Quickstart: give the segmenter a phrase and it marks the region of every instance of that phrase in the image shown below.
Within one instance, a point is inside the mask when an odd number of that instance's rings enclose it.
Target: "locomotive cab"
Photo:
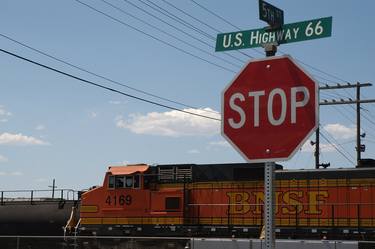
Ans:
[[[159,185],[157,181],[153,181],[158,177],[152,173],[152,168],[144,164],[139,165],[117,166],[109,167],[103,182],[103,186],[85,192],[82,196],[82,203],[80,213],[82,230],[90,231],[95,233],[99,230],[101,234],[116,234],[116,230],[121,234],[133,234],[149,226],[169,224],[175,225],[182,224],[183,220],[183,198],[184,196],[182,187],[172,188],[166,188]]]

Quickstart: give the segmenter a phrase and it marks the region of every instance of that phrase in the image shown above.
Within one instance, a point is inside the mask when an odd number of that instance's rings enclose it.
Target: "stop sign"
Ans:
[[[242,156],[250,162],[260,162],[281,161],[290,159],[314,131],[318,126],[318,84],[289,56],[278,56],[250,61],[238,74],[222,93],[222,135],[240,152]]]

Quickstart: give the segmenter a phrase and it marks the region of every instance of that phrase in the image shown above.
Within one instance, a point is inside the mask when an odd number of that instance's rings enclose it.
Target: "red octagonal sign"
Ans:
[[[290,159],[316,129],[318,125],[318,84],[289,56],[279,56],[250,61],[224,90],[222,94],[222,134],[249,162],[260,162],[281,161]]]

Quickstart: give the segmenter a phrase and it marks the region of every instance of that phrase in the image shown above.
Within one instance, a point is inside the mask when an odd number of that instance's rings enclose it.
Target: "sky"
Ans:
[[[214,118],[220,118],[221,92],[247,61],[265,56],[261,48],[238,51],[215,52],[215,39],[218,32],[231,32],[265,27],[266,23],[259,20],[258,1],[169,0],[68,0],[64,1],[50,0],[23,1],[19,0],[2,0],[0,11],[0,48],[7,51],[81,78],[152,102]],[[220,122],[192,115],[145,102],[74,79],[1,52],[0,63],[0,190],[29,189],[48,189],[54,178],[58,188],[82,189],[101,184],[108,166],[139,163],[154,164],[194,163],[198,164],[246,162],[238,152],[230,146],[220,134]],[[270,1],[284,11],[285,24],[329,16],[333,16],[332,37],[280,45],[277,55],[288,54],[302,62],[301,66],[321,84],[368,82],[375,83],[374,57],[375,53],[375,33],[372,27],[375,1]],[[331,167],[353,167],[356,160],[355,145],[355,106],[320,106],[320,130],[330,141],[321,138],[321,163],[331,162]],[[375,104],[362,104],[362,133],[367,133],[362,142],[367,146],[362,158],[375,158]],[[280,162],[287,169],[314,169],[313,147],[308,143],[316,138],[312,136],[290,161]],[[320,99],[355,98],[355,89],[320,92]],[[361,99],[375,98],[375,86],[362,88]]]

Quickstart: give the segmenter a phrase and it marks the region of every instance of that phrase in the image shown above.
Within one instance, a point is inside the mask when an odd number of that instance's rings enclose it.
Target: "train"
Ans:
[[[153,165],[141,164],[122,166],[110,166],[105,174],[103,184],[92,188],[81,195],[78,221],[70,227],[76,227],[76,232],[83,235],[138,236],[211,237],[259,238],[264,228],[263,210],[264,192],[264,164],[232,163],[228,164],[183,164]],[[375,240],[375,160],[368,160],[353,168],[287,169],[276,163],[275,198],[275,232],[277,238],[317,238],[371,240]]]

